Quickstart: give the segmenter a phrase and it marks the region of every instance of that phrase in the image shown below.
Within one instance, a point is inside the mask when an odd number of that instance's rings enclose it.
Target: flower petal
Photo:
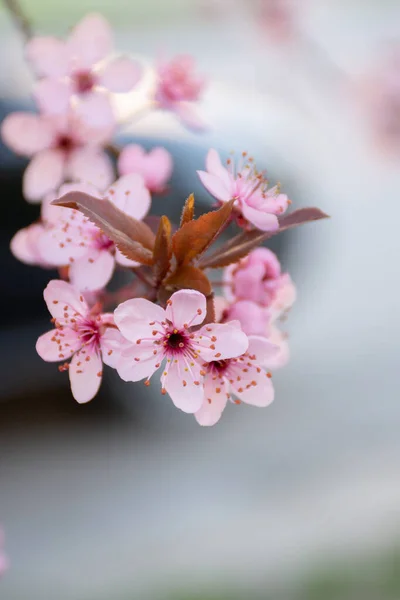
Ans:
[[[115,93],[124,93],[128,92],[137,84],[141,77],[142,72],[142,68],[139,62],[133,60],[127,57],[120,57],[113,60],[108,64],[100,75],[99,80],[100,85]]]
[[[118,170],[121,175],[125,175],[131,173],[137,173],[143,176],[147,188],[153,192],[158,192],[163,190],[168,180],[171,176],[173,168],[173,162],[171,154],[164,147],[154,147],[147,155],[141,146],[136,144],[129,144],[122,149],[118,161]]]
[[[232,183],[230,174],[226,167],[223,166],[220,157],[218,153],[215,149],[209,149],[206,159],[206,168],[208,173],[215,176],[223,182],[227,189],[229,189]]]
[[[138,381],[150,378],[154,372],[158,369],[162,360],[161,352],[154,355],[153,349],[148,346],[144,348],[133,343],[124,350],[116,364],[116,368],[119,375],[124,381]]]
[[[269,310],[250,300],[239,300],[231,305],[227,310],[229,319],[237,320],[239,321],[244,332],[248,335],[267,335],[271,316]]]
[[[115,125],[115,118],[109,96],[105,93],[100,91],[94,91],[81,96],[76,108],[76,114],[83,123],[88,127],[95,130],[98,129],[112,129]]]
[[[208,362],[215,360],[221,360],[241,356],[248,348],[249,343],[247,335],[243,332],[241,328],[236,325],[212,323],[202,327],[195,335],[193,342],[196,347],[200,349],[200,354],[201,358]]]
[[[247,372],[243,372],[239,365],[237,368],[237,372],[240,379],[238,382],[237,377],[231,385],[236,396],[245,403],[260,407],[266,407],[274,400],[274,390],[271,378],[267,376],[267,373],[263,369],[248,365],[243,368],[247,368]]]
[[[87,315],[89,311],[87,304],[80,292],[74,288],[71,284],[61,280],[51,280],[48,284],[44,291],[44,298],[49,311],[54,318],[61,322],[72,317],[77,313],[83,316]]]
[[[171,296],[167,304],[166,312],[166,316],[176,328],[181,329],[186,325],[190,327],[201,323],[204,321],[206,314],[206,299],[204,295],[197,291],[184,289],[176,292]]]
[[[181,101],[173,104],[171,107],[179,118],[184,126],[191,130],[198,132],[202,132],[208,129],[208,126],[204,119],[201,117],[194,102],[185,101]]]
[[[79,350],[72,358],[69,369],[69,377],[73,396],[78,403],[85,403],[91,400],[97,393],[101,383],[103,366],[99,351]]]
[[[40,116],[23,112],[15,112],[8,115],[4,120],[1,126],[1,136],[4,143],[8,146],[16,153],[26,156],[30,156],[49,147],[54,139],[55,132],[54,127],[51,121]]]
[[[69,85],[61,81],[48,78],[44,78],[35,83],[33,93],[36,101],[41,112],[49,114],[64,114],[68,109],[71,96],[71,89]]]
[[[31,161],[24,173],[23,180],[23,192],[26,199],[31,202],[38,202],[48,193],[59,187],[63,180],[64,174],[64,156],[62,152],[50,149],[38,153]]]
[[[112,38],[112,32],[109,24],[103,16],[99,14],[93,13],[86,16],[75,26],[70,35],[68,42],[69,49],[76,58],[79,67],[84,67],[88,68],[107,56],[111,52],[113,47]]]
[[[102,334],[100,342],[103,363],[111,367],[116,368],[117,363],[119,360],[123,351],[132,345],[122,336],[119,330],[114,327],[107,327],[104,333]]]
[[[70,156],[67,166],[68,174],[71,179],[89,183],[96,187],[97,189],[102,191],[106,189],[114,179],[114,171],[111,159],[102,151],[95,148],[90,148],[86,147],[73,151]]]
[[[203,185],[212,196],[221,201],[225,202],[229,201],[232,197],[231,191],[229,189],[226,185],[225,182],[218,177],[204,171],[196,171]]]
[[[63,330],[54,329],[44,334],[38,338],[36,345],[36,350],[42,359],[48,362],[58,362],[63,360],[67,360],[80,348],[82,344],[76,332],[69,328],[63,328]]]
[[[92,291],[99,290],[106,286],[112,276],[115,265],[115,260],[112,254],[107,250],[102,250],[90,249],[87,254],[71,263],[70,267],[69,276],[72,284],[80,291]]]
[[[68,48],[65,42],[54,37],[33,37],[26,45],[25,50],[27,59],[32,65],[37,75],[41,77],[61,77],[68,74],[69,69],[70,55]]]
[[[200,410],[195,413],[195,417],[198,423],[203,426],[212,426],[218,422],[226,406],[228,397],[229,388],[224,378],[213,380],[213,376],[206,375],[204,382],[204,399]]]
[[[277,216],[267,212],[263,212],[252,207],[245,203],[241,203],[241,208],[243,216],[251,223],[260,230],[265,231],[275,231],[279,228],[279,224]]]
[[[279,347],[264,337],[260,336],[249,336],[248,341],[249,339],[248,355],[256,357],[253,359],[259,366],[268,366],[269,361],[274,359],[277,355],[279,351]]]
[[[140,339],[144,337],[154,339],[152,332],[156,329],[154,323],[159,323],[164,320],[166,315],[164,309],[154,303],[142,298],[134,298],[120,304],[116,309],[114,313],[115,322],[123,335],[129,340],[136,343]]]
[[[120,178],[110,187],[106,194],[112,203],[116,205],[119,209],[138,220],[143,219],[150,209],[151,201],[150,193],[144,184],[144,180],[142,176],[135,173],[131,173]]]
[[[170,362],[169,370],[165,371],[161,379],[162,387],[167,391],[176,407],[187,413],[194,413],[198,411],[202,405],[204,394],[204,390],[202,378],[200,374],[200,365],[196,363],[190,366],[182,360]]]
[[[290,352],[289,345],[286,334],[282,332],[276,327],[272,325],[268,338],[271,343],[278,347],[278,351],[272,356],[265,360],[265,366],[268,368],[273,370],[278,369],[284,366],[289,362],[290,356]]]
[[[133,268],[141,266],[141,263],[138,262],[127,258],[118,248],[116,248],[115,253],[115,260],[117,264],[123,267]]]
[[[16,258],[25,264],[45,266],[46,262],[41,255],[38,246],[38,240],[43,233],[44,229],[42,224],[38,223],[34,223],[28,227],[20,230],[14,235],[10,243],[10,247],[11,251]]]

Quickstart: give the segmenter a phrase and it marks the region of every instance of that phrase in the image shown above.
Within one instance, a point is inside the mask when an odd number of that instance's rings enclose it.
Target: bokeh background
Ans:
[[[399,217],[400,155],[380,143],[368,106],[367,81],[385,60],[388,49],[400,41],[400,3],[396,0],[293,0],[294,28],[278,36],[260,19],[256,0],[68,0],[24,0],[23,5],[38,32],[62,34],[88,11],[99,10],[115,25],[117,47],[151,61],[161,54],[192,53],[209,82],[202,109],[211,129],[202,136],[187,132],[169,115],[150,116],[123,133],[149,147],[161,141],[174,155],[173,193],[154,202],[156,212],[176,211],[193,189],[204,209],[211,200],[199,185],[194,171],[203,166],[207,149],[249,151],[291,197],[295,206],[318,205],[333,218],[280,236],[275,248],[298,287],[298,298],[287,323],[292,352],[291,364],[275,376],[276,402],[269,408],[229,407],[218,426],[203,429],[154,390],[121,382],[109,369],[101,393],[90,405],[78,406],[69,394],[67,376],[39,359],[33,348],[38,335],[49,327],[41,292],[51,273],[19,264],[7,250],[14,231],[32,221],[38,211],[21,198],[21,174],[25,163],[1,147],[0,298],[0,520],[6,532],[6,547],[12,567],[0,583],[1,600],[225,600],[397,600],[400,596],[400,353]],[[30,74],[24,62],[21,40],[4,10],[0,14],[0,118],[12,110],[30,105]]]

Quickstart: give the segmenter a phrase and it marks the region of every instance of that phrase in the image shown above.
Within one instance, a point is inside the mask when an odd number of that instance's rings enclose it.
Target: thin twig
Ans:
[[[22,35],[27,43],[33,36],[33,29],[32,25],[30,21],[23,11],[20,4],[18,0],[3,0],[4,4],[6,8],[9,12],[13,20],[15,25]]]

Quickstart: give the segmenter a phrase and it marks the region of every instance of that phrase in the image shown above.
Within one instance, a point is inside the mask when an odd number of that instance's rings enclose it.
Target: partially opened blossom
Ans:
[[[204,396],[202,406],[195,414],[196,420],[202,425],[214,425],[220,418],[229,399],[238,404],[242,402],[260,407],[267,407],[274,400],[274,390],[271,379],[271,373],[267,370],[268,364],[278,351],[277,347],[265,338],[256,336],[250,336],[248,350],[240,357],[216,360],[202,364],[206,373],[204,377]]]
[[[119,305],[114,314],[115,321],[123,335],[133,344],[127,349],[123,350],[116,368],[122,379],[129,381],[149,380],[155,371],[162,369],[161,384],[163,393],[168,393],[176,406],[185,412],[192,413],[198,411],[202,403],[204,394],[203,381],[206,363],[226,359],[243,354],[248,348],[248,338],[236,324],[208,324],[198,328],[206,317],[206,297],[199,292],[185,289],[174,293],[168,301],[166,309],[142,298],[131,299]]]
[[[254,162],[243,152],[243,159],[236,168],[232,158],[228,159],[226,168],[223,166],[216,150],[210,148],[206,160],[206,171],[198,171],[199,178],[209,193],[222,203],[235,198],[235,210],[238,217],[238,222],[245,225],[250,224],[263,231],[273,231],[279,228],[278,216],[286,210],[290,202],[287,196],[281,193],[279,185],[268,188],[269,183],[264,174],[256,169]]]
[[[113,167],[110,159],[102,148],[110,139],[112,131],[107,127],[94,130],[85,126],[73,111],[56,116],[18,112],[12,113],[6,117],[1,126],[1,135],[4,143],[18,154],[32,158],[23,176],[23,192],[26,199],[32,202],[39,202],[48,193],[57,189],[64,182],[70,180],[90,182],[103,190],[113,181]]]
[[[233,320],[239,321],[244,332],[248,335],[258,335],[267,336],[269,332],[269,327],[271,320],[271,313],[269,309],[251,300],[237,300],[226,306],[224,313],[223,321],[226,322]]]
[[[7,557],[4,551],[4,534],[2,530],[0,528],[0,578],[2,577],[9,567],[9,562]]]
[[[139,64],[127,57],[110,58],[113,48],[113,35],[109,24],[100,14],[89,14],[78,23],[65,42],[53,37],[35,37],[27,43],[26,55],[38,76],[42,78],[35,87],[35,96],[42,110],[55,114],[64,112],[69,105],[72,94],[78,99],[77,111],[91,127],[111,126],[115,121],[109,97],[105,92],[128,92],[136,85],[141,75],[141,69]]]
[[[153,193],[159,193],[165,190],[167,183],[171,176],[173,168],[173,162],[171,154],[164,147],[156,147],[146,153],[145,149],[141,146],[136,144],[129,144],[122,149],[118,159],[118,171],[120,175],[124,175],[132,173],[140,174],[144,179],[146,187]]]
[[[195,103],[199,101],[205,85],[205,79],[196,74],[195,69],[195,61],[191,56],[185,55],[180,55],[169,61],[160,61],[157,70],[157,86],[155,94],[155,99],[159,107],[163,109],[175,112],[177,115],[186,126],[193,129],[204,129],[204,123],[197,113]]]
[[[63,362],[59,370],[68,370],[73,397],[80,403],[88,402],[95,396],[100,386],[103,370],[103,363],[114,367],[119,357],[119,353],[125,342],[120,333],[115,327],[112,314],[98,314],[90,309],[82,294],[67,282],[58,280],[51,280],[44,291],[44,296],[48,309],[52,316],[55,328],[39,337],[36,346],[36,350],[42,359],[49,362]]]
[[[118,250],[113,242],[95,225],[79,211],[67,208],[54,207],[58,210],[58,216],[51,215],[54,220],[41,235],[38,243],[40,255],[51,265],[60,267],[69,264],[69,276],[72,284],[81,291],[91,291],[100,289],[107,285],[113,274],[116,262],[126,266],[136,266],[137,264],[124,257]],[[105,196],[119,208],[136,219],[141,220],[147,213],[150,207],[151,199],[142,177],[136,174],[131,174],[120,178],[106,191]],[[60,195],[73,191],[85,192],[97,198],[104,197],[94,187],[87,184],[66,184],[60,190]]]

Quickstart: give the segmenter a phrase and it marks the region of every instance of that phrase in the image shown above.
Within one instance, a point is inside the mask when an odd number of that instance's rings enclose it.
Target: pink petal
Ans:
[[[87,15],[75,26],[70,35],[68,42],[69,49],[76,58],[79,67],[84,67],[88,68],[107,56],[113,50],[112,31],[108,22],[102,15],[95,13]]]
[[[49,265],[58,266],[62,266],[67,265],[87,255],[88,251],[87,245],[82,245],[85,228],[81,229],[84,218],[81,214],[66,208],[59,208],[64,211],[63,217],[60,216],[58,222],[44,231],[38,240],[38,250],[41,256]],[[76,215],[76,225],[75,222],[74,215]],[[68,230],[64,229],[67,225]],[[71,213],[71,216],[67,214],[66,213]]]
[[[69,85],[61,81],[48,78],[44,78],[35,83],[33,93],[36,101],[41,112],[49,114],[61,114],[66,112],[69,106],[71,95],[71,89]]]
[[[64,41],[58,39],[53,37],[35,37],[26,44],[26,59],[31,63],[37,75],[43,77],[61,77],[68,74],[70,58],[70,54]]]
[[[117,264],[123,267],[133,268],[141,266],[141,263],[132,260],[127,258],[118,248],[116,248],[115,253],[115,260]]]
[[[269,361],[273,360],[277,355],[279,351],[279,347],[270,341],[271,340],[261,336],[251,336],[248,338],[249,342],[248,355],[255,356],[254,361],[259,365],[265,366],[269,366]]]
[[[228,201],[232,198],[232,194],[225,184],[225,182],[216,176],[206,172],[202,171],[196,171],[203,185],[212,196],[219,200],[224,202]]]
[[[44,334],[37,339],[36,349],[40,357],[44,360],[50,362],[58,362],[63,360],[67,360],[81,347],[82,343],[78,335],[74,330],[66,327],[61,331],[54,329]]]
[[[186,371],[187,364],[182,360],[170,363],[167,375],[163,375],[161,379],[163,388],[167,391],[176,407],[187,413],[194,413],[198,411],[202,405],[204,392],[203,383],[200,373],[201,366],[197,363]]]
[[[236,382],[236,379],[232,385],[235,395],[242,401],[248,404],[259,407],[265,407],[272,403],[274,396],[274,388],[271,380],[262,368],[259,373],[255,366],[248,366],[248,371],[244,374],[241,370],[240,373],[241,380]],[[244,390],[241,393],[238,389]]]
[[[127,214],[139,220],[143,219],[149,211],[151,203],[151,197],[147,188],[145,187],[143,177],[140,175],[133,173],[119,178],[109,189],[106,194],[110,201]]]
[[[74,355],[70,364],[69,373],[71,388],[73,396],[78,403],[85,403],[91,400],[97,393],[101,383],[103,366],[99,351],[81,350]],[[90,360],[85,360],[88,356]]]
[[[225,380],[221,379],[213,380],[213,376],[206,375],[204,382],[204,399],[200,410],[195,413],[195,417],[198,423],[203,426],[212,426],[218,422],[227,404],[227,394],[229,390]]]
[[[246,334],[236,324],[222,324],[213,323],[204,326],[195,334],[196,336],[193,342],[196,346],[200,348],[200,357],[208,362],[221,359],[221,360],[239,356],[246,352],[249,342]]]
[[[200,115],[197,110],[195,103],[191,102],[182,101],[174,104],[174,110],[177,115],[180,119],[183,125],[189,129],[198,132],[202,132],[208,129],[208,126],[205,121]]]
[[[220,157],[218,153],[215,149],[210,149],[207,155],[206,160],[206,168],[208,173],[215,176],[223,182],[227,189],[229,189],[232,183],[230,174],[226,167],[223,166]]]
[[[115,368],[121,356],[122,352],[132,345],[122,335],[119,330],[114,327],[107,327],[104,333],[102,334],[100,342],[103,363],[111,367]]]
[[[263,231],[275,231],[279,228],[279,224],[278,219],[275,215],[269,213],[263,212],[252,207],[245,203],[242,203],[241,206],[242,213],[245,218],[257,228]]]
[[[106,286],[112,276],[115,265],[115,260],[112,254],[107,250],[102,250],[90,249],[86,255],[75,260],[70,266],[69,276],[72,284],[80,291],[92,291],[99,290]]]
[[[95,91],[81,96],[75,110],[78,117],[87,127],[94,129],[112,129],[115,125],[115,117],[109,97],[106,93],[99,91]]]
[[[171,155],[165,148],[161,147],[153,148],[147,155],[141,145],[129,144],[122,149],[118,161],[118,170],[121,175],[132,173],[137,173],[143,176],[147,188],[153,192],[161,191],[165,186],[172,173],[173,167],[173,163]]]
[[[158,369],[162,360],[161,353],[153,354],[153,346],[142,347],[142,345],[132,344],[122,351],[121,355],[116,364],[116,368],[120,377],[125,381],[138,381],[150,378],[154,372]]]
[[[269,325],[271,316],[269,310],[250,300],[240,300],[231,305],[228,310],[228,315],[229,319],[237,319],[240,323],[243,330],[247,335],[267,335],[269,330]]]
[[[41,255],[38,246],[38,240],[41,236],[43,234],[44,228],[42,224],[36,223],[38,224],[33,224],[26,228],[19,230],[13,237],[10,243],[10,247],[11,251],[16,258],[25,264],[45,266],[46,262]]]
[[[144,165],[146,158],[146,153],[143,147],[139,145],[135,144],[128,144],[122,148],[118,159],[117,168],[120,175],[126,175],[130,173],[138,173],[144,176],[143,172],[144,170]]]
[[[71,153],[67,166],[69,178],[89,183],[102,191],[106,189],[114,179],[114,172],[111,159],[103,152],[97,149],[87,147],[76,150]]]
[[[99,78],[99,84],[114,93],[124,93],[128,92],[137,84],[141,77],[142,69],[141,64],[127,57],[122,57],[112,60],[105,68]]]
[[[166,316],[176,328],[181,329],[186,325],[190,327],[201,323],[204,321],[206,314],[206,299],[204,295],[197,291],[184,289],[176,292],[171,296],[165,312]]]
[[[291,279],[290,276],[287,276],[287,280],[277,291],[273,302],[270,307],[272,320],[274,321],[280,318],[282,314],[289,310],[295,301],[297,295],[296,288]]]
[[[16,112],[8,115],[4,120],[1,126],[1,135],[3,142],[19,155],[30,156],[49,147],[52,143],[55,136],[54,127],[50,121],[40,116],[28,113],[20,112]]]
[[[57,197],[60,198],[64,195],[71,192],[76,191],[82,192],[100,199],[103,197],[98,188],[90,183],[83,181],[79,182],[67,183],[61,186],[58,191]],[[70,210],[68,210],[68,214],[72,214]],[[58,206],[53,208],[59,208]]]
[[[80,292],[74,288],[71,284],[61,280],[51,280],[48,284],[44,291],[44,298],[48,309],[50,313],[57,321],[61,322],[77,313],[85,317],[89,311],[87,304]],[[68,312],[69,316],[65,317]]]
[[[62,152],[49,149],[38,153],[31,161],[24,173],[23,180],[23,192],[26,199],[31,202],[39,202],[45,195],[59,187],[63,180],[64,174],[64,156]]]
[[[160,323],[165,320],[166,313],[161,307],[143,298],[135,298],[119,304],[114,313],[115,322],[123,335],[129,340],[136,343],[138,339],[143,337],[153,339],[152,331],[156,329],[154,323]]]
[[[278,369],[284,366],[289,362],[290,358],[290,352],[289,345],[286,334],[282,332],[276,327],[272,326],[268,337],[269,341],[275,345],[279,350],[272,356],[268,358],[265,362],[266,367],[273,370]]]

